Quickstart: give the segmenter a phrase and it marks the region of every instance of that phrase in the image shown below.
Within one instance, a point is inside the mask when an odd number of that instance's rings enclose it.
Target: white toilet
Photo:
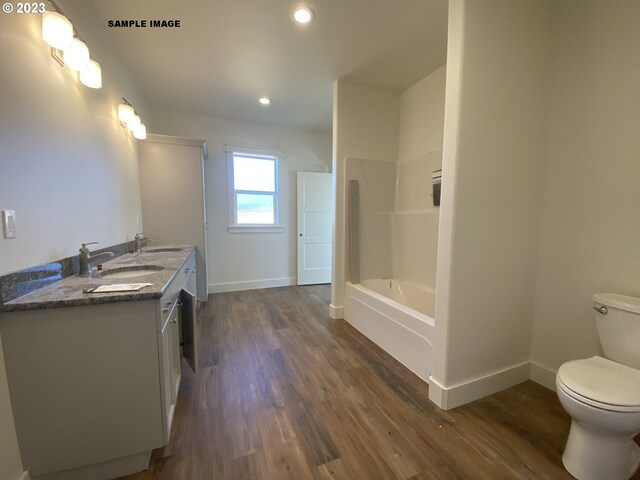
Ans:
[[[595,357],[567,362],[561,366],[556,377],[557,394],[562,405],[572,418],[572,424],[562,460],[566,469],[579,480],[628,480],[640,465],[640,449],[632,439],[640,430],[640,299],[616,294],[595,294],[593,298],[597,329],[603,350],[607,358]]]

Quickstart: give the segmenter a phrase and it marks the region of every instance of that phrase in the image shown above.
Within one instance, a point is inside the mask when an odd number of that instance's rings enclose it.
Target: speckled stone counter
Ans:
[[[127,254],[103,263],[103,272],[134,266],[158,266],[163,268],[147,275],[132,276],[125,278],[103,278],[99,276],[84,277],[76,275],[70,276],[12,300],[0,306],[0,312],[8,312],[57,308],[143,300],[160,298],[175,275],[194,250],[195,246],[173,246],[163,247],[156,246],[144,248],[142,252]],[[102,285],[119,284],[124,283],[151,283],[153,284],[135,292],[92,293],[82,293],[86,289]],[[179,248],[179,251],[152,252],[163,248]]]
[[[78,254],[43,264],[30,266],[19,270],[0,275],[0,305],[7,303],[17,298],[73,275],[77,274],[79,270],[79,259]],[[134,241],[130,241],[119,244],[113,245],[103,248],[97,249],[93,249],[91,253],[96,254],[109,251],[114,255],[113,259],[134,251]]]

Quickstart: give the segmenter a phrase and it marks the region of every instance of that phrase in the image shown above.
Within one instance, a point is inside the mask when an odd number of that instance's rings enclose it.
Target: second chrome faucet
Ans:
[[[144,237],[144,233],[140,232],[135,235],[134,240],[134,252],[140,252],[142,247],[148,243],[151,240],[146,237]]]
[[[95,254],[90,256],[90,249],[86,246],[100,243],[98,242],[91,242],[87,243],[83,243],[81,248],[79,250],[79,275],[89,275],[91,265],[101,259],[107,258],[113,256],[113,252],[104,252]]]

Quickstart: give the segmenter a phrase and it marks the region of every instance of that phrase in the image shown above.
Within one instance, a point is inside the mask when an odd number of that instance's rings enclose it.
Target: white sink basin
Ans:
[[[143,249],[142,253],[154,253],[173,252],[178,252],[183,250],[182,248],[168,247],[162,247],[160,248],[156,248],[144,250]]]
[[[140,277],[156,273],[161,270],[163,270],[163,267],[154,265],[148,265],[144,266],[118,267],[111,270],[107,270],[95,275],[100,278],[110,278],[114,279]]]

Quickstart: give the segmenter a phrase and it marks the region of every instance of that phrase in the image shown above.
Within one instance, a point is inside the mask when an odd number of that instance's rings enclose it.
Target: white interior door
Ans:
[[[298,285],[330,283],[331,273],[331,173],[297,172],[297,214],[298,236]]]

